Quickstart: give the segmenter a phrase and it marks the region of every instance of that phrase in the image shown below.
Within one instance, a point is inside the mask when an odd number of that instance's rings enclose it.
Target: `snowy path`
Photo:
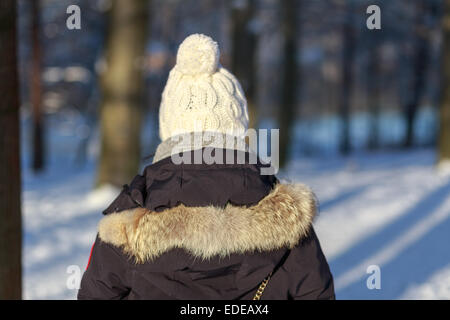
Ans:
[[[307,159],[295,161],[280,177],[295,181],[300,181],[311,186],[320,200],[320,215],[314,224],[335,278],[338,299],[390,299],[407,298],[418,299],[429,298],[450,299],[450,177],[437,174],[433,167],[434,157],[432,150],[409,152],[369,154],[354,156],[348,159]],[[67,289],[66,282],[68,278],[67,266],[78,265],[82,272],[87,262],[90,249],[95,237],[96,224],[101,217],[100,211],[114,198],[116,190],[107,189],[91,192],[95,169],[92,165],[82,169],[66,169],[63,174],[59,172],[49,172],[45,176],[36,178],[26,171],[24,177],[23,209],[25,222],[24,253],[24,279],[25,299],[70,299],[75,297],[77,291]],[[366,284],[367,275],[366,270],[369,265],[378,265],[381,269],[381,290],[368,290]]]

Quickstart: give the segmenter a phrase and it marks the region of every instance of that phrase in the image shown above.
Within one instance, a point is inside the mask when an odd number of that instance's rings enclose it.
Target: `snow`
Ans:
[[[403,299],[416,300],[448,300],[450,296],[450,264],[445,267],[441,269],[436,272],[423,283],[419,285],[413,285],[409,286],[401,298]]]
[[[438,173],[443,176],[450,176],[450,160],[443,160],[439,162],[437,166]]]
[[[71,274],[67,273],[69,266],[78,266],[82,273],[87,263],[90,249],[95,239],[96,233],[96,226],[103,210],[119,192],[115,188],[108,186],[93,191],[94,166],[89,166],[82,169],[74,169],[62,172],[49,172],[42,176],[34,176],[25,171],[23,202],[24,230],[25,229],[23,258],[24,262],[24,299],[72,299],[76,297],[76,290],[67,289],[66,282]]]

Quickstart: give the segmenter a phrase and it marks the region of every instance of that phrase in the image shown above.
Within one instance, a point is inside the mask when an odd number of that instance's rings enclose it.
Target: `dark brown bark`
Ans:
[[[300,1],[294,0],[285,0],[281,2],[282,8],[282,28],[284,39],[284,47],[283,51],[284,55],[281,97],[281,103],[279,119],[280,131],[280,142],[279,146],[280,154],[280,167],[284,167],[289,158],[293,132],[292,128],[295,121],[297,101],[297,92],[299,84],[299,67],[297,63],[298,47],[297,41],[298,23],[298,12],[300,9]]]
[[[443,49],[442,56],[443,60],[442,73],[442,93],[440,109],[440,119],[439,148],[439,161],[450,161],[450,0],[445,0],[444,5],[443,26]]]
[[[142,67],[140,63],[144,57],[147,38],[148,0],[126,1],[114,0],[109,15],[109,25],[106,49],[106,70],[101,77],[102,94],[101,117],[101,132],[102,138],[99,170],[97,184],[109,184],[120,186],[128,182],[139,170],[140,158],[141,123],[143,116],[143,92],[144,84]]]
[[[21,186],[20,173],[19,138],[19,94],[17,68],[16,3],[16,0],[1,0],[0,5],[0,92],[2,92],[2,99],[0,99],[0,226],[0,299],[21,299],[21,246],[22,240],[20,202],[20,190]]]
[[[32,27],[31,31],[32,39],[32,58],[30,91],[32,111],[33,126],[32,130],[33,152],[32,167],[35,172],[41,171],[44,167],[44,152],[43,132],[44,128],[43,124],[42,105],[42,85],[41,78],[42,50],[40,38],[40,0],[32,0],[31,3]]]
[[[232,7],[231,12],[231,17],[232,57],[232,71],[241,83],[247,99],[249,115],[249,128],[255,128],[257,121],[257,109],[255,104],[256,90],[256,56],[258,36],[251,26],[252,21],[255,17],[256,5],[255,0],[249,0],[244,7]]]

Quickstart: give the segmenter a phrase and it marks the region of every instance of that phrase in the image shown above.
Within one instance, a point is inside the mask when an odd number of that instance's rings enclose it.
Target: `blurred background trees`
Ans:
[[[109,16],[107,38],[105,52],[105,69],[102,73],[101,80],[102,101],[100,106],[101,138],[101,150],[97,185],[107,184],[121,186],[134,177],[139,170],[141,153],[140,148],[141,129],[143,117],[143,101],[144,85],[143,72],[144,56],[147,40],[148,0],[124,1],[116,0],[112,2]]]
[[[439,89],[441,81],[440,54],[447,49],[441,39],[442,0],[387,1],[349,0],[302,1],[298,0],[274,1],[270,0],[132,1],[109,0],[47,1],[38,6],[38,1],[20,0],[19,42],[24,128],[34,128],[31,135],[27,130],[25,154],[35,170],[48,162],[61,160],[54,150],[67,147],[66,156],[72,164],[83,165],[91,159],[98,159],[97,184],[123,185],[145,164],[158,142],[158,109],[162,90],[170,70],[175,62],[177,47],[187,35],[197,32],[208,34],[219,42],[221,50],[221,63],[237,75],[247,95],[252,126],[263,128],[280,128],[280,160],[282,165],[289,163],[289,159],[310,155],[327,156],[369,150],[439,146],[443,150],[447,144],[441,121],[445,121],[445,109],[440,109]],[[66,9],[72,3],[81,7],[82,30],[69,30],[65,27]],[[381,7],[381,30],[367,30],[367,7],[373,3]],[[76,151],[69,150],[69,144],[55,138],[54,130],[70,131],[77,144]]]
[[[44,169],[44,159],[45,153],[44,146],[44,127],[42,107],[42,84],[41,80],[42,68],[42,48],[41,41],[40,4],[40,0],[31,1],[31,36],[32,50],[30,80],[30,97],[32,109],[33,125],[32,133],[33,145],[33,154],[32,167],[35,172],[38,172]]]
[[[258,23],[256,15],[257,9],[255,0],[250,0],[246,1],[240,0],[229,1],[231,6],[230,10],[231,20],[231,37],[232,41],[231,66],[231,71],[239,80],[243,89],[246,94],[250,121],[249,126],[254,128],[257,123],[257,109],[256,100],[257,76],[257,63],[256,65],[258,38]]]
[[[282,72],[280,75],[282,85],[280,103],[278,111],[280,134],[280,140],[279,144],[280,152],[280,166],[284,167],[291,153],[290,151],[293,134],[293,126],[295,122],[295,117],[297,113],[297,91],[299,88],[299,66],[297,62],[298,52],[298,36],[300,1],[292,0],[282,1],[281,10],[281,14],[282,34],[284,43],[283,50],[283,63]]]
[[[414,126],[420,102],[424,92],[426,83],[426,74],[429,61],[429,43],[431,20],[432,19],[431,14],[432,2],[422,0],[415,2],[415,9],[414,18],[415,22],[413,26],[412,42],[413,50],[410,63],[411,67],[411,76],[409,86],[409,90],[411,93],[407,99],[405,107],[406,133],[404,143],[404,147],[412,147],[414,140]]]
[[[439,160],[441,163],[450,161],[450,0],[444,0],[444,6],[443,17],[442,21],[443,35],[442,58],[443,62],[442,71],[442,89],[440,105],[440,131],[438,148],[439,146]]]
[[[339,103],[339,111],[341,119],[342,128],[340,144],[340,152],[343,154],[349,154],[351,147],[350,127],[351,99],[351,95],[353,87],[353,70],[356,45],[355,18],[355,0],[349,0],[344,3],[343,11],[345,16],[341,27],[342,33],[342,70],[341,91]]]
[[[20,203],[21,177],[20,173],[19,130],[19,83],[17,69],[16,1],[12,0],[0,1],[0,91],[2,95],[0,102],[0,299],[20,299],[22,282],[21,264],[22,246],[22,229]]]

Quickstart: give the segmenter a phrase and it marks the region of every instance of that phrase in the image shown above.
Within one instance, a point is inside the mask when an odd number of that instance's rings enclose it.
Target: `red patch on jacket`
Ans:
[[[94,247],[95,243],[95,241],[91,248],[88,262],[85,270],[87,270],[90,264],[91,260]]]

